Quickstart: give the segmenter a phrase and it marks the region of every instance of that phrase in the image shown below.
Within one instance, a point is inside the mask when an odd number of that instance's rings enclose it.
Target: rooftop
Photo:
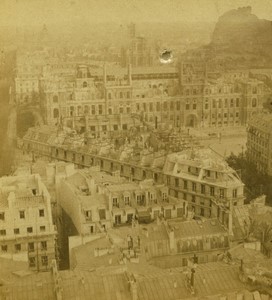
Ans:
[[[210,219],[202,221],[198,221],[192,220],[193,221],[176,222],[175,220],[171,221],[169,221],[169,224],[170,228],[174,229],[175,237],[178,238],[186,238],[199,236],[210,235],[223,234],[227,234],[226,230],[220,223],[217,219]]]

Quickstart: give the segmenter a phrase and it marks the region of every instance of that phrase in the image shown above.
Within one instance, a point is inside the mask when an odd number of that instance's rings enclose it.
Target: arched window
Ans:
[[[87,82],[85,80],[83,83],[83,88],[86,88],[87,86]]]
[[[58,96],[56,95],[53,96],[53,101],[54,103],[58,103]]]
[[[53,118],[58,118],[59,116],[59,109],[58,108],[54,108],[53,113]]]

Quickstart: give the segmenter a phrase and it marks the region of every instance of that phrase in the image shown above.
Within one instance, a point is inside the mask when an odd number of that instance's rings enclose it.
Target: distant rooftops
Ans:
[[[253,116],[252,117],[249,121],[249,126],[257,127],[257,128],[262,130],[269,134],[272,132],[272,114],[270,113],[263,113],[261,114],[257,114]]]
[[[210,149],[187,149],[183,151],[178,153],[173,153],[167,156],[168,161],[170,161],[176,163],[189,165],[199,167],[197,168],[213,169],[217,169],[221,171],[225,171],[232,170],[221,156],[215,152]]]

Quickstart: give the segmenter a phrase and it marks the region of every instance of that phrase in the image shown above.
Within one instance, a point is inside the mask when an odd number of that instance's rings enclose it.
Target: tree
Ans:
[[[249,192],[247,196],[248,200],[253,199],[263,194],[266,194],[268,201],[272,198],[272,180],[270,176],[262,174],[259,172],[253,163],[248,161],[246,156],[242,153],[236,155],[232,153],[226,160],[230,167],[237,171],[239,170],[241,175],[241,179],[245,185],[245,190]]]

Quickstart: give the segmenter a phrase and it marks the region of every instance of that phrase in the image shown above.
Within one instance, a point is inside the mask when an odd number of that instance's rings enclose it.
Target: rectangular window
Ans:
[[[41,256],[42,267],[43,266],[48,266],[48,257],[46,256]]]
[[[87,210],[86,212],[85,210],[85,219],[88,221],[92,221],[92,211],[91,210]]]
[[[46,241],[42,241],[41,244],[41,250],[47,250],[47,242]]]
[[[39,211],[39,215],[40,217],[44,217],[44,209],[40,209]]]
[[[169,198],[168,197],[167,193],[163,192],[162,195],[162,200],[165,201]]]
[[[175,186],[178,187],[179,185],[179,178],[175,178]]]
[[[33,228],[31,227],[27,227],[27,231],[28,233],[32,233],[33,232]]]
[[[137,195],[136,197],[137,203],[137,205],[141,205],[142,203],[142,196],[141,195]]]
[[[115,196],[113,199],[112,197],[112,202],[114,207],[118,207],[118,200]]]
[[[40,226],[40,232],[45,232],[46,228],[45,226]]]
[[[224,198],[224,189],[220,189],[219,192],[219,194],[220,198]]]
[[[19,228],[15,228],[14,230],[14,234],[19,234],[20,232]]]
[[[192,190],[195,191],[196,191],[196,183],[194,181],[192,184]]]
[[[6,231],[7,230],[4,229],[0,230],[0,234],[1,236],[5,236],[6,235]]]
[[[190,107],[189,103],[186,103],[186,110],[189,110],[190,108]]]
[[[201,193],[204,194],[205,194],[205,185],[202,184],[201,187]]]
[[[210,187],[210,195],[213,196],[214,196],[214,191],[215,193],[214,187]]]
[[[36,261],[35,257],[29,257],[29,267],[33,267],[32,268],[36,266]]]
[[[34,244],[35,243],[31,242],[29,243],[28,244],[28,250],[29,252],[33,252],[35,248],[34,249]]]
[[[99,105],[98,109],[99,107],[99,114],[101,115],[103,113],[102,106],[103,105]]]
[[[94,116],[96,112],[95,109],[95,105],[92,105],[91,108],[91,112]]]
[[[130,205],[130,197],[129,196],[125,196],[124,199],[125,205]]]
[[[192,202],[195,203],[196,199],[195,195],[192,195]]]
[[[196,110],[196,103],[193,103],[193,110]]]
[[[188,184],[186,180],[184,180],[184,189],[187,189]]]
[[[234,189],[233,192],[233,198],[236,198],[237,196],[237,189]]]
[[[21,244],[15,244],[15,251],[17,252],[21,251]]]
[[[19,211],[19,215],[20,219],[24,219],[25,217],[25,211]]]
[[[1,245],[1,251],[3,252],[7,252],[8,248],[7,245]]]
[[[5,213],[4,212],[0,212],[0,220],[5,220]]]

